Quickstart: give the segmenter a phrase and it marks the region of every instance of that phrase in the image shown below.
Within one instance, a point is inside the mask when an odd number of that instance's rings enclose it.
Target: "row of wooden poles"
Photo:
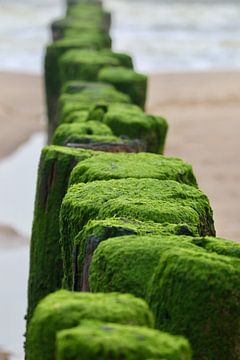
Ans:
[[[48,123],[48,145],[42,151],[39,165],[31,243],[26,340],[26,360],[167,360],[240,360],[239,334],[240,328],[240,246],[234,242],[216,237],[212,211],[208,198],[198,187],[191,165],[180,159],[163,156],[168,124],[163,117],[150,115],[145,112],[147,77],[135,71],[131,55],[111,51],[112,41],[110,34],[111,16],[97,0],[68,0],[65,17],[52,22],[52,43],[47,46],[45,60],[45,76]]]

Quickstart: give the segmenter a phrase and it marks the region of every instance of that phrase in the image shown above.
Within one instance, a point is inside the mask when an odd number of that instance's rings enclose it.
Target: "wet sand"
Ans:
[[[165,116],[169,120],[170,127],[167,141],[166,154],[180,157],[192,163],[200,186],[209,197],[214,210],[217,232],[219,236],[240,241],[240,189],[238,184],[240,179],[240,148],[239,144],[240,124],[240,72],[202,73],[168,74],[150,76],[148,103],[148,112]],[[44,101],[42,87],[42,81],[39,76],[20,74],[0,73],[0,117],[1,121],[0,144],[0,158],[10,153],[19,145],[28,139],[30,135],[44,128]],[[0,227],[0,239],[3,233]]]
[[[44,127],[44,101],[42,80],[40,76],[22,74],[14,73],[0,72],[0,122],[1,126],[0,137],[0,159],[12,152],[21,144],[27,140],[35,132],[42,130]]]

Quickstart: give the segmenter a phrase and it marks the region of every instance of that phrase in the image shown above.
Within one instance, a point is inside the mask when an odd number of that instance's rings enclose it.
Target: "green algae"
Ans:
[[[93,81],[97,81],[98,73],[104,66],[108,65],[115,66],[119,66],[120,62],[114,57],[109,54],[104,54],[100,52],[87,50],[68,50],[60,59],[60,71],[61,81],[63,85],[67,81],[76,80]]]
[[[89,270],[89,284],[91,292],[113,292],[111,291],[127,292],[142,298],[148,298],[149,284],[162,255],[166,251],[175,247],[180,248],[188,248],[198,252],[204,251],[191,244],[191,236],[181,236],[162,234],[155,235],[134,235],[111,238],[106,241],[101,242],[95,251],[93,255]]]
[[[84,142],[84,139],[91,139],[92,136],[99,136],[99,138],[111,139],[113,138],[116,142],[116,139],[113,134],[110,128],[104,124],[100,122],[96,121],[89,121],[87,122],[79,123],[63,124],[57,127],[53,136],[53,140],[52,141],[53,145],[65,145],[69,143],[80,143]]]
[[[127,113],[131,111],[132,114],[140,114],[140,116],[143,112],[142,109],[138,106],[131,103],[126,103],[120,102],[116,102],[109,104],[99,104],[93,105],[90,111],[89,112],[89,116],[88,118],[92,120],[94,119],[99,121],[103,121],[106,114],[109,110],[113,110],[116,112],[124,113],[127,112]],[[107,84],[111,87],[113,85]]]
[[[111,52],[110,50],[100,51],[89,50],[70,50],[65,53],[60,59],[60,73],[62,85],[63,84],[68,81],[75,80],[94,81],[98,81],[98,74],[100,70],[104,67],[109,66],[125,66],[127,60],[127,65],[129,61],[129,56],[125,54]]]
[[[178,337],[155,330],[144,327],[126,325],[109,323],[102,323],[91,321],[84,321],[80,326],[73,329],[65,330],[58,333],[57,338],[57,360],[81,359],[88,360],[118,360],[122,359],[129,360],[145,360],[151,357],[161,360],[165,359],[172,360],[191,360],[191,350],[188,341],[182,337]]]
[[[61,120],[59,123],[59,127],[62,124],[67,124],[78,123],[76,124],[81,123],[79,124],[86,122],[88,118],[89,112],[87,109],[82,109],[80,110],[72,111],[62,119]]]
[[[108,109],[103,119],[103,122],[110,127],[115,135],[118,136],[124,135],[132,139],[139,139],[146,143],[147,152],[159,153],[163,153],[166,137],[168,125],[165,119],[157,116],[146,115],[144,112],[137,111],[136,108],[131,109],[129,106],[126,109],[124,105],[119,104],[115,107],[113,103]]]
[[[142,221],[152,221],[157,223],[186,224],[196,228],[200,236],[211,235],[215,235],[211,209],[207,197],[199,190],[191,186],[180,184],[174,181],[162,181],[154,179],[135,179],[129,178],[127,179],[101,181],[97,181],[85,184],[79,184],[71,186],[62,204],[60,220],[61,228],[61,242],[63,250],[65,275],[65,286],[71,286],[72,276],[71,260],[72,256],[74,239],[83,226],[91,219],[105,219],[111,217],[122,217]]]
[[[193,359],[206,359],[210,360],[221,359],[235,360],[239,359],[240,354],[239,343],[239,324],[240,312],[239,308],[240,298],[240,264],[239,260],[225,256],[218,255],[180,249],[172,249],[162,255],[154,276],[149,287],[149,294],[148,301],[156,317],[157,327],[162,330],[170,332],[174,334],[180,334],[185,336],[189,339],[193,349]]]
[[[161,180],[173,180],[197,187],[197,183],[191,165],[178,158],[166,157],[160,155],[144,153],[134,154],[128,154],[124,153],[114,154],[104,153],[94,157],[90,158],[78,164],[73,170],[70,180],[70,184],[82,182],[86,183],[91,181],[127,178],[153,178]]]
[[[139,106],[144,110],[145,105],[147,89],[147,76],[136,72],[131,69],[126,68],[122,67],[106,67],[101,70],[98,75],[98,80],[103,82],[112,84],[118,90],[129,95],[133,103]]]
[[[74,276],[73,277],[72,289],[76,291],[84,291],[89,290],[88,276],[89,268],[93,254],[97,247],[101,242],[111,238],[123,236],[138,235],[157,235],[155,234],[166,235],[172,234],[179,235],[186,235],[193,236],[197,234],[196,229],[184,224],[159,224],[148,221],[149,222],[143,222],[135,220],[131,220],[124,218],[111,218],[103,220],[93,220],[88,222],[76,237],[74,240],[73,258],[72,263],[74,264],[73,271]]]
[[[85,5],[81,4],[77,4],[79,5],[68,7],[67,10],[66,15],[74,20],[75,19],[79,21],[79,23],[83,21],[84,22],[88,21],[93,25],[91,26],[96,26],[96,24],[101,27],[105,31],[109,33],[111,24],[111,13],[110,13],[106,11],[101,7],[95,5],[97,4],[89,4]]]
[[[116,59],[117,59],[120,64],[120,66],[125,68],[132,69],[134,67],[132,58],[129,54],[125,53],[119,52],[114,51],[114,52],[107,48],[105,48],[101,50],[101,54],[102,53],[106,55],[110,55]]]
[[[63,269],[61,250],[59,242],[60,235],[59,230],[59,213],[62,200],[67,190],[68,182],[71,171],[78,162],[92,155],[91,151],[72,149],[63,147],[52,146],[43,148],[39,166],[37,187],[35,202],[34,218],[32,230],[30,258],[30,265],[28,291],[28,313],[27,318],[29,322],[32,315],[33,311],[39,300],[49,293],[61,288]]]
[[[58,99],[60,95],[61,85],[60,71],[59,62],[60,57],[69,49],[79,49],[88,48],[93,49],[100,48],[101,44],[100,35],[88,34],[82,34],[81,38],[67,39],[60,40],[48,46],[46,50],[45,59],[44,69],[45,75],[45,81],[46,99],[48,115],[49,127],[49,138],[50,138],[57,124]]]
[[[95,23],[91,22],[87,18],[79,20],[79,19],[72,17],[68,16],[66,17],[57,19],[53,21],[51,25],[52,39],[54,42],[65,38],[70,36],[72,32],[79,35],[81,34],[81,32],[97,33],[108,36],[108,30],[102,20],[103,19],[95,19]]]
[[[230,240],[222,239],[224,238],[212,237],[208,237],[200,238],[202,237],[197,237],[192,240],[192,241],[195,245],[201,247],[205,249],[209,252],[214,252],[220,255],[225,255],[231,257],[240,259],[240,244]]]
[[[128,294],[120,294],[114,293],[110,294],[74,293],[63,290],[49,295],[38,304],[35,311],[29,326],[27,337],[26,356],[26,360],[51,360],[55,359],[55,347],[56,335],[60,330],[72,328],[78,326],[85,319],[100,320],[106,322],[153,327],[153,317],[146,303],[142,300]]]
[[[75,81],[70,81],[66,83],[65,83],[62,88],[61,91],[62,94],[73,94],[80,93],[84,90],[89,89],[97,89],[95,88],[102,89],[114,89],[114,87],[112,85],[99,82],[93,82]]]
[[[62,94],[59,100],[59,113],[58,122],[64,122],[64,119],[70,115],[70,113],[77,111],[89,111],[98,104],[101,104],[106,107],[108,105],[115,102],[120,103],[126,103],[126,104],[130,103],[130,99],[127,95],[122,93],[118,91],[113,88],[99,86],[95,87],[90,86],[90,87],[82,90],[81,92],[72,94]],[[94,118],[90,120],[95,120]]]

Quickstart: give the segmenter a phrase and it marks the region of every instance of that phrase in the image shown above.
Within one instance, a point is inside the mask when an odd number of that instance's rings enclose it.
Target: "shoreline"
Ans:
[[[180,157],[191,163],[198,179],[200,188],[208,195],[214,210],[217,234],[222,237],[240,241],[240,207],[239,203],[240,195],[238,184],[240,177],[240,150],[238,144],[238,134],[240,130],[239,120],[240,116],[240,96],[239,92],[240,82],[240,72],[228,71],[226,72],[191,72],[149,75],[149,94],[147,106],[147,112],[167,117],[169,124],[169,131],[167,139],[165,155]],[[1,121],[0,144],[0,160],[9,155],[38,131],[44,130],[44,120],[45,116],[42,77],[38,75],[7,72],[0,72],[0,80],[2,84],[0,92],[0,115]]]

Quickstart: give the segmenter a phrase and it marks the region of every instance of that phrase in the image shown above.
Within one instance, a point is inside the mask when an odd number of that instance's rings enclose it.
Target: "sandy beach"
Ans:
[[[240,194],[239,184],[240,176],[240,150],[238,138],[240,127],[240,96],[238,91],[240,84],[240,73],[203,73],[169,74],[150,76],[148,101],[147,108],[148,112],[165,116],[169,123],[169,131],[166,148],[166,155],[181,157],[192,164],[201,189],[208,195],[213,208],[217,232],[218,236],[240,241],[240,206],[239,202]],[[2,216],[10,212],[16,221],[20,214],[27,218],[29,222],[33,212],[33,202],[35,187],[35,179],[33,174],[37,173],[37,160],[44,141],[42,131],[45,125],[44,120],[45,115],[42,81],[41,76],[7,73],[0,73],[1,88],[0,109],[1,128],[0,137],[0,177],[3,182],[2,195],[9,203],[3,200]],[[15,228],[19,220],[11,227],[4,221],[0,222],[0,248],[1,280],[5,285],[2,299],[3,305],[0,309],[0,316],[3,324],[8,324],[4,330],[0,345],[0,360],[8,360],[8,356],[4,354],[4,350],[9,350],[13,354],[19,352],[23,340],[20,336],[24,333],[25,325],[23,319],[26,309],[27,278],[28,270],[29,239],[23,235]],[[26,174],[18,172],[21,168],[21,162],[24,162]],[[7,182],[2,179],[12,173],[11,165],[15,170]],[[13,360],[22,360],[23,356],[19,356]],[[5,273],[8,273],[8,281],[5,282]],[[11,309],[8,313],[3,309],[7,308]],[[18,297],[17,307],[15,301]],[[10,286],[15,282],[16,286]],[[4,344],[10,344],[7,348]],[[21,264],[20,268],[15,266]]]
[[[198,180],[200,188],[204,190],[209,197],[214,211],[217,232],[219,236],[240,241],[240,190],[239,186],[240,174],[240,149],[239,142],[240,124],[239,120],[240,116],[240,72],[203,73],[169,74],[150,76],[149,85],[149,92],[147,110],[152,113],[164,116],[168,119],[170,127],[166,147],[166,155],[181,157],[192,164]],[[42,80],[39,76],[7,73],[0,73],[1,86],[0,91],[0,115],[1,121],[0,144],[0,159],[10,153],[34,133],[44,128],[44,103],[42,87]],[[6,227],[2,230],[6,233]]]
[[[32,134],[44,128],[44,101],[42,80],[40,76],[22,74],[14,73],[0,72],[0,120],[1,124],[0,139],[0,159],[12,152],[21,144],[27,140]]]

